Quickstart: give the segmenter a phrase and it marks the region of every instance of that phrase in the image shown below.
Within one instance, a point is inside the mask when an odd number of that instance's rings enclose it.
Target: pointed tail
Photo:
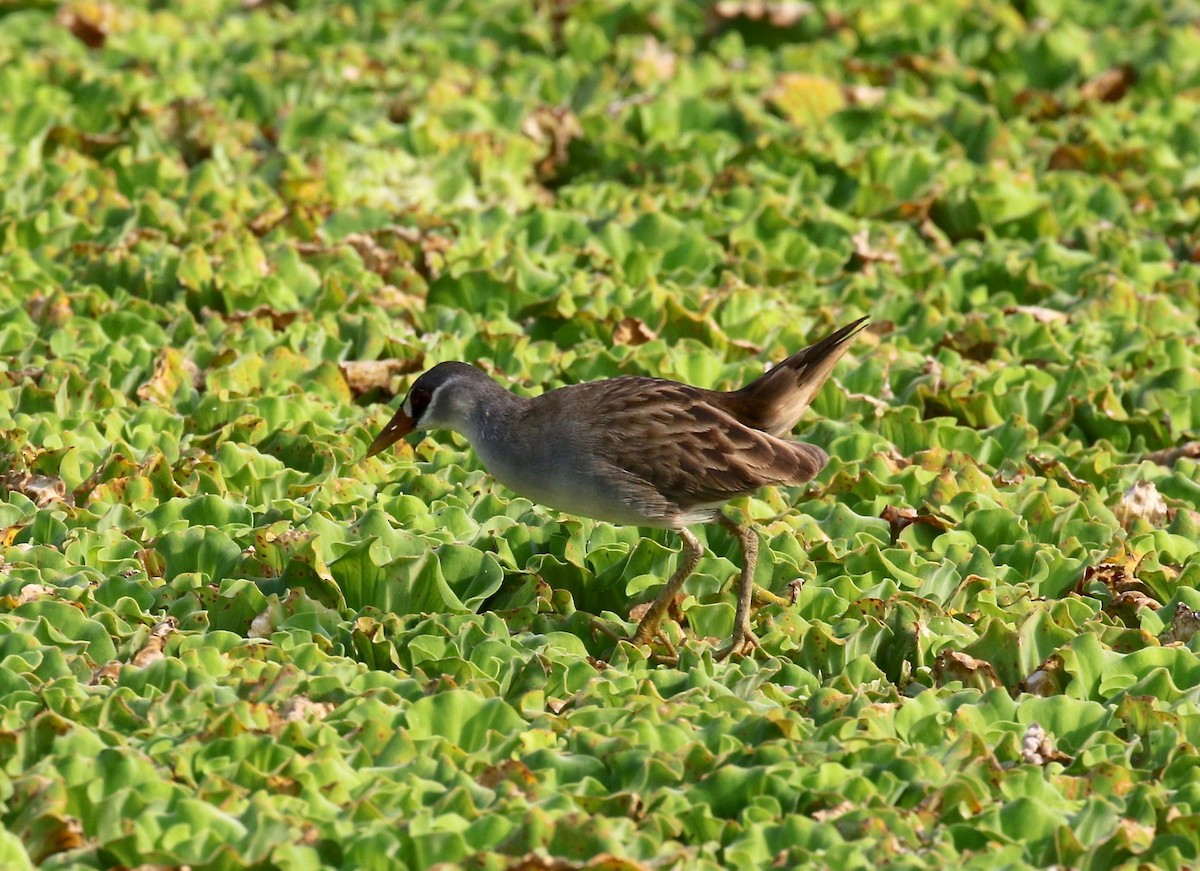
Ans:
[[[784,437],[792,430],[831,373],[835,364],[847,351],[853,338],[865,325],[868,319],[864,317],[837,330],[824,338],[791,356],[749,384],[728,395],[738,417],[745,424],[778,437]]]

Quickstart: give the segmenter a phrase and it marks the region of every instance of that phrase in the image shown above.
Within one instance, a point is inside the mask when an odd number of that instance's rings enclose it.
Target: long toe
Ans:
[[[731,643],[716,654],[715,661],[723,661],[735,655],[740,656],[751,655],[755,649],[761,649],[761,643],[748,624],[736,627],[731,638]]]
[[[651,619],[652,614],[647,614],[639,623],[634,633],[630,638],[630,642],[636,646],[644,646],[649,645],[658,633],[662,620],[662,614],[656,615],[658,619]]]
[[[656,641],[664,648],[665,652],[653,649],[650,652],[651,661],[661,664],[670,665],[678,665],[679,655],[674,645],[664,632],[658,631],[662,621],[661,614],[658,620],[651,622],[643,618],[635,631],[627,640],[633,645],[642,647],[653,648]],[[619,646],[612,652],[615,656]],[[616,638],[614,633],[612,637]]]

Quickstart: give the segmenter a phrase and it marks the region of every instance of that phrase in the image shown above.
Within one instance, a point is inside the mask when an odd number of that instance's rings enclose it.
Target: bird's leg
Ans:
[[[663,590],[643,616],[631,640],[635,645],[648,645],[658,632],[659,625],[682,585],[695,568],[702,554],[702,545],[694,533],[684,527],[677,530],[683,542],[683,549],[678,567]]]
[[[724,515],[719,515],[718,521],[722,527],[734,534],[739,539],[743,557],[734,627],[730,645],[719,652],[715,657],[719,662],[733,654],[744,655],[760,645],[750,626],[750,610],[755,591],[753,580],[758,554],[758,536],[752,528],[739,526]]]

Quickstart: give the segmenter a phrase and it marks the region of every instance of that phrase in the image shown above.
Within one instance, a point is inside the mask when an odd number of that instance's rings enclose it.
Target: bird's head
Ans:
[[[462,432],[479,396],[499,386],[478,368],[462,362],[444,362],[421,374],[412,385],[401,406],[368,448],[367,457],[376,455],[413,431],[444,429]]]

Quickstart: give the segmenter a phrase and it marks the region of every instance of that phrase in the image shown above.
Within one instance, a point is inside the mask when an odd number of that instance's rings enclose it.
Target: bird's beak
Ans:
[[[414,430],[414,421],[400,408],[389,422],[372,442],[368,449],[366,457],[371,457],[383,451]]]

